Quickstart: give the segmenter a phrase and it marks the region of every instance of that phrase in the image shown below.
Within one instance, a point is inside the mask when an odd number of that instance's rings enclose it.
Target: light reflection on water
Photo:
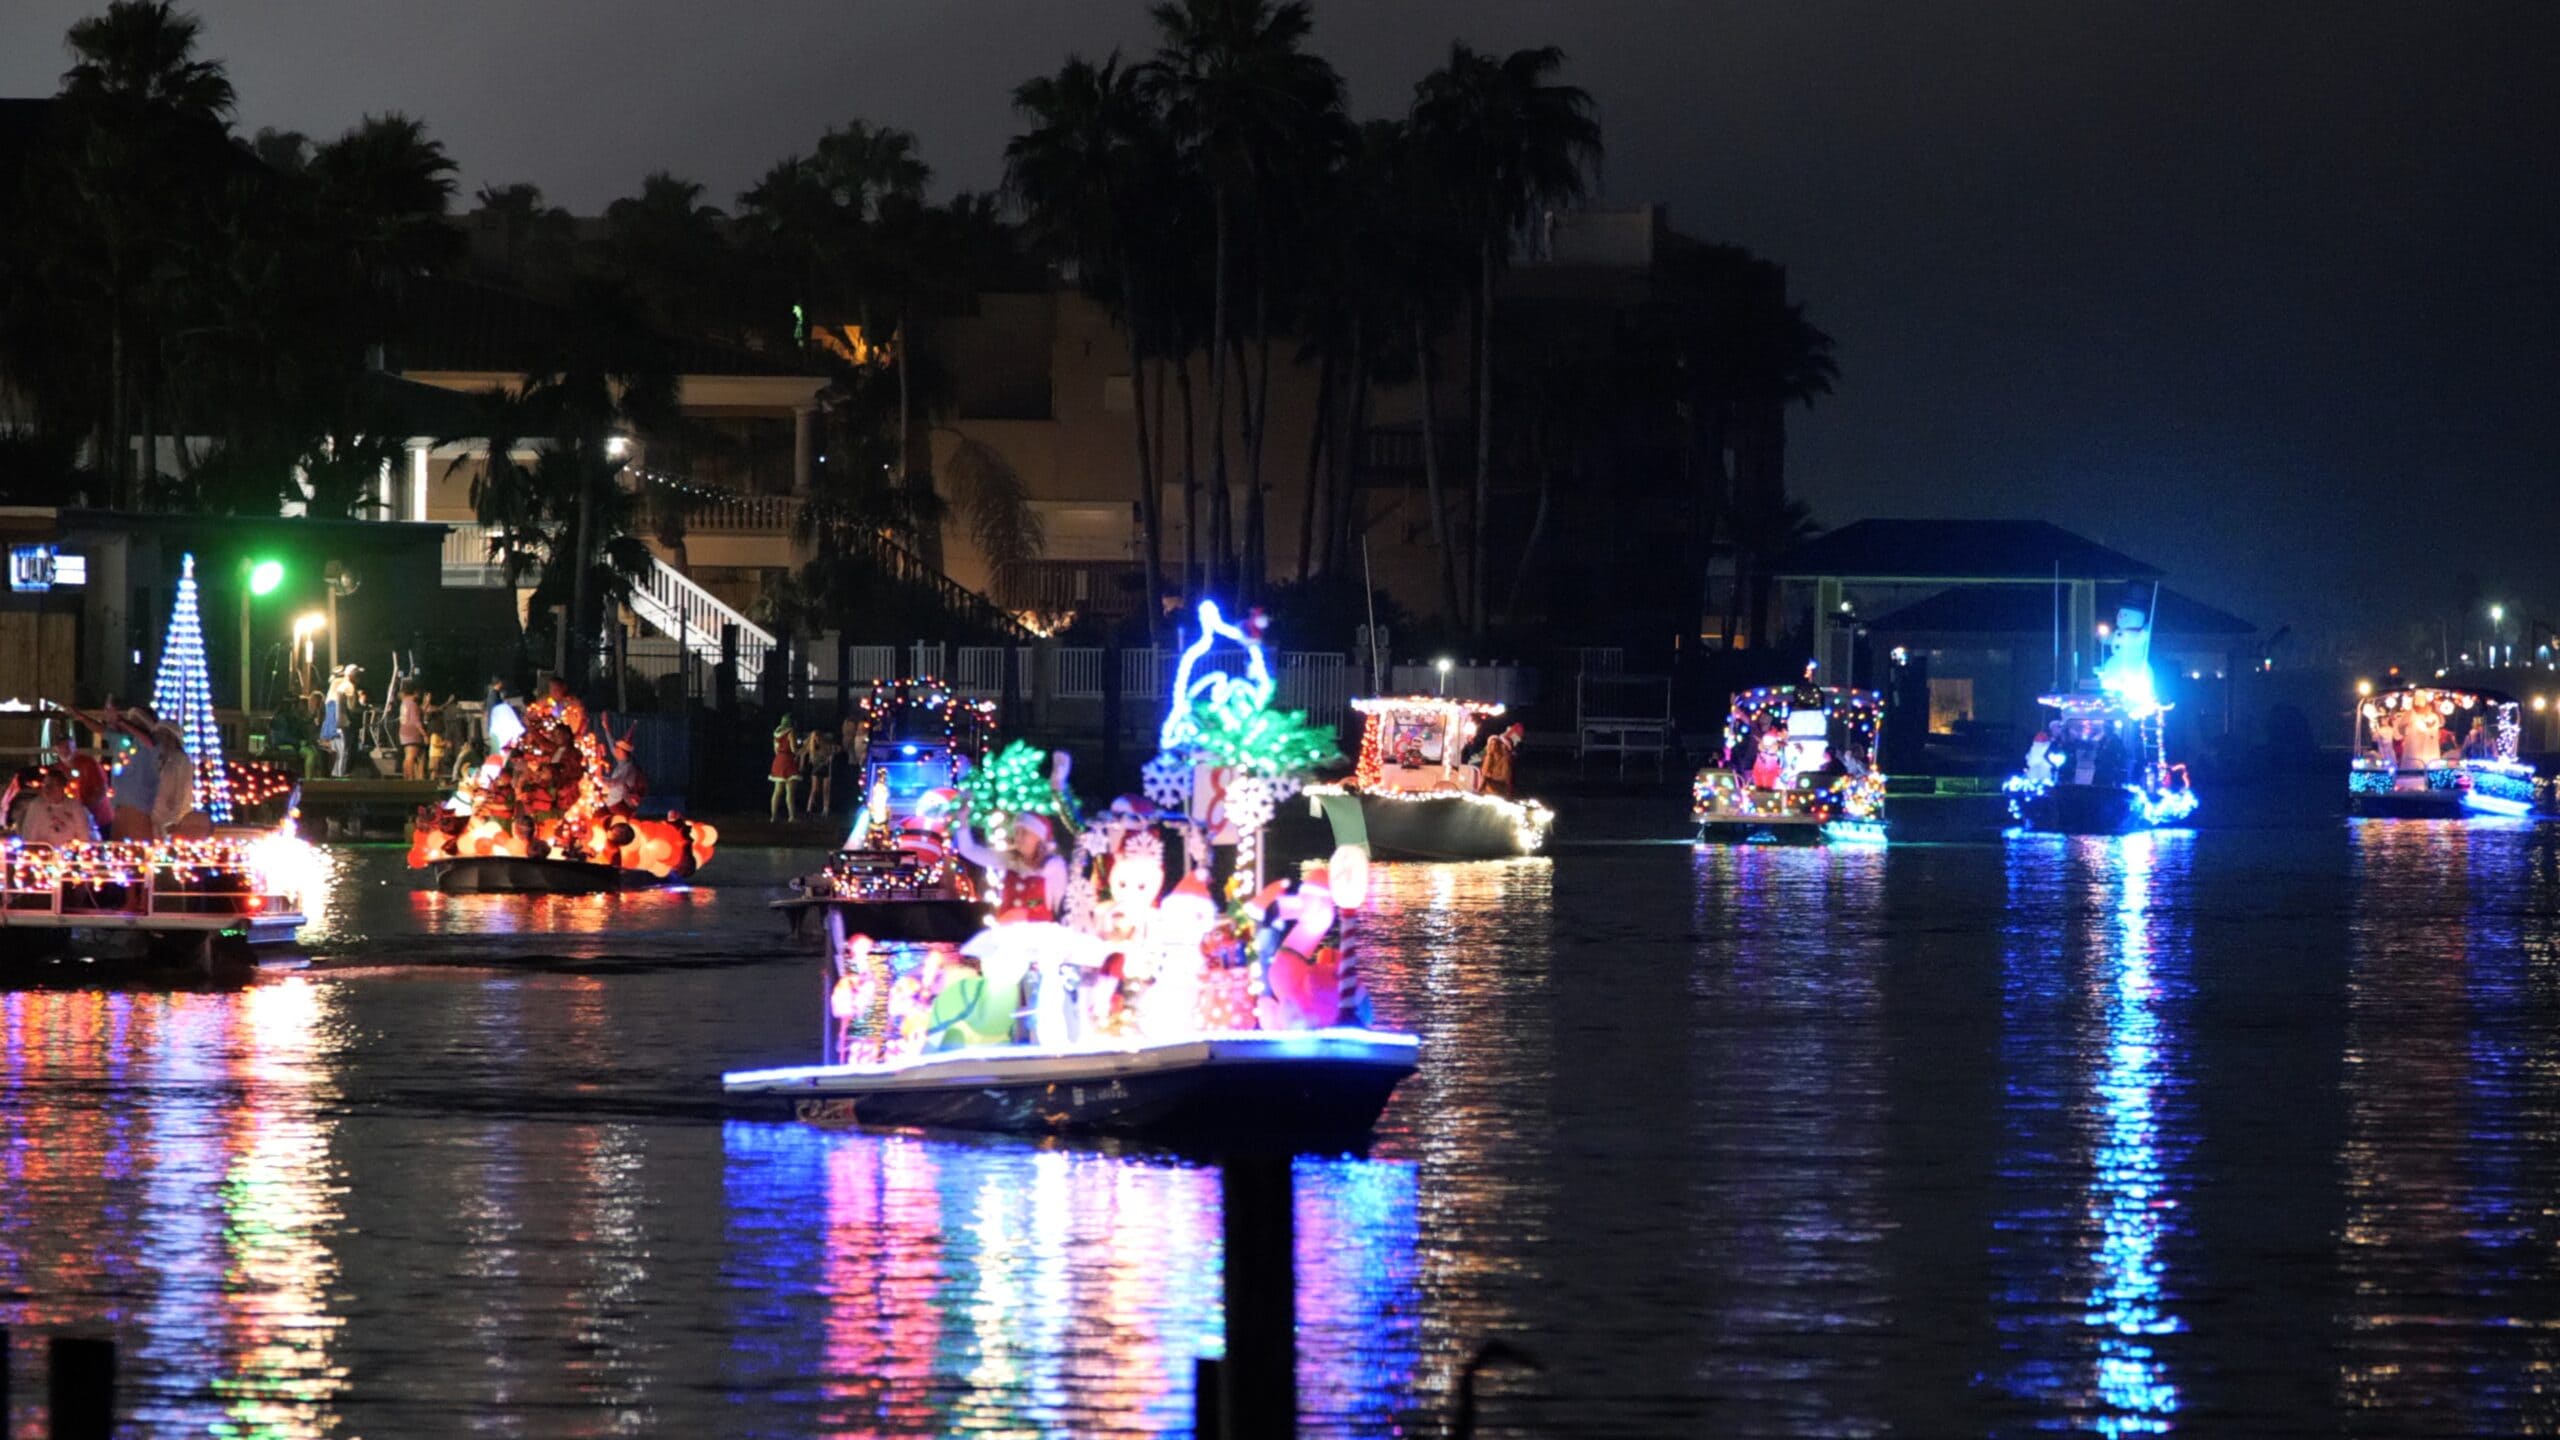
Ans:
[[[1536,1354],[1544,1368],[1487,1377],[1482,1435],[2528,1434],[2560,1424],[2560,832],[2282,820],[2252,828],[2097,843],[1985,838],[1837,851],[1597,847],[1509,865],[1381,867],[1358,950],[1382,1019],[1424,1034],[1426,1065],[1389,1108],[1373,1157],[1300,1163],[1301,1383],[1313,1434],[1437,1434],[1457,1364],[1489,1338]],[[349,884],[324,921],[323,967],[229,993],[0,992],[0,1321],[15,1328],[23,1383],[44,1330],[99,1325],[119,1334],[137,1434],[1165,1434],[1188,1426],[1191,1359],[1220,1335],[1216,1174],[1178,1158],[1013,1142],[825,1132],[722,1119],[706,1097],[718,1069],[809,1058],[815,967],[763,905],[793,856],[741,850],[732,884],[542,909],[417,897],[391,851],[332,852]]]
[[[2009,837],[2008,918],[2002,961],[2003,1140],[2000,1167],[2005,1202],[1994,1220],[1995,1317],[2005,1358],[1996,1383],[2038,1429],[2066,1417],[2069,1426],[2107,1435],[2167,1434],[2181,1406],[2181,1388],[2164,1339],[2186,1329],[2176,1303],[2186,1161],[2193,1142],[2181,1024],[2192,995],[2186,918],[2193,836],[2166,832],[2068,839],[2020,834]]]

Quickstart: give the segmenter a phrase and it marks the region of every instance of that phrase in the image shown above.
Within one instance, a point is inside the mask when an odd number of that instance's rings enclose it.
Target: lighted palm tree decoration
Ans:
[[[1448,63],[1417,84],[1411,120],[1438,173],[1449,203],[1476,241],[1478,322],[1474,355],[1476,451],[1467,620],[1479,636],[1486,625],[1489,480],[1492,458],[1494,287],[1515,238],[1530,230],[1546,210],[1573,202],[1584,194],[1586,169],[1601,156],[1601,133],[1586,91],[1553,82],[1565,59],[1555,46],[1520,50],[1499,58],[1460,44],[1453,45]]]

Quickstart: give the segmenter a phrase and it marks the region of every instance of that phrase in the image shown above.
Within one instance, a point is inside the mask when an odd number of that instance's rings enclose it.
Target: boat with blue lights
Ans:
[[[959,942],[978,932],[989,916],[974,872],[950,843],[961,781],[986,754],[994,719],[993,703],[960,697],[938,681],[926,678],[883,681],[862,703],[857,765],[862,803],[841,847],[820,870],[791,881],[792,894],[773,902],[798,935],[812,914],[822,916],[829,953],[835,953],[856,933],[882,941]]]
[[[1018,744],[971,770],[912,776],[919,830],[946,839],[924,797],[956,778],[966,798],[947,810],[950,846],[986,868],[987,905],[972,904],[971,935],[885,935],[883,899],[832,899],[819,1064],[732,1071],[721,1080],[736,1108],[805,1122],[1115,1136],[1161,1143],[1356,1145],[1371,1131],[1397,1085],[1418,1068],[1418,1038],[1371,1029],[1356,947],[1338,926],[1366,903],[1367,852],[1347,845],[1294,880],[1264,881],[1260,838],[1274,811],[1335,748],[1333,731],[1276,706],[1257,615],[1238,625],[1204,602],[1199,636],[1180,660],[1143,795],[1122,795],[1084,820],[1071,847],[1053,842],[1054,825],[1081,813],[1065,790],[1067,766]],[[1221,643],[1243,652],[1241,669],[1211,662]]]
[[[1488,729],[1507,712],[1500,703],[1427,696],[1354,698],[1352,708],[1364,717],[1363,736],[1353,774],[1341,781],[1304,787],[1314,809],[1329,822],[1336,845],[1361,845],[1379,860],[1464,861],[1519,858],[1542,850],[1553,824],[1554,813],[1541,802],[1510,794],[1517,727]],[[1484,741],[1474,760],[1466,758],[1480,735]]]
[[[2520,760],[2521,706],[2510,694],[2439,684],[2402,686],[2359,697],[2355,748],[2348,773],[2349,814],[2369,818],[2463,819],[2476,816],[2517,817],[2531,813],[2535,794],[2534,769]]]
[[[1691,788],[1699,843],[1874,842],[1884,839],[1885,779],[1874,762],[1883,702],[1877,691],[1818,686],[1808,665],[1803,681],[1793,685],[1757,687],[1734,695],[1719,757],[1697,773]]]
[[[2118,834],[2180,824],[2193,815],[2198,804],[2185,767],[2168,757],[2166,720],[2171,707],[2157,696],[2149,664],[2150,625],[2142,608],[2122,608],[2108,637],[2109,651],[2083,689],[2038,697],[2049,716],[2027,754],[2025,767],[2003,786],[2012,817],[2027,829],[2062,834]]]

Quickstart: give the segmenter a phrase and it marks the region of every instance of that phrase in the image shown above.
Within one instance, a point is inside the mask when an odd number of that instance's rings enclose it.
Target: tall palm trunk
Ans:
[[[1195,395],[1189,367],[1189,355],[1179,357],[1176,381],[1182,407],[1183,503],[1185,526],[1184,595],[1186,605],[1197,600],[1205,588],[1201,561],[1204,548],[1199,519],[1200,480],[1198,472],[1195,427]]]
[[[578,488],[575,520],[571,604],[564,623],[566,631],[564,653],[567,658],[567,678],[573,690],[582,688],[587,674],[588,655],[580,640],[584,630],[590,584],[590,552],[592,517],[590,468],[581,452],[578,456]]]
[[[1250,601],[1263,581],[1264,507],[1258,476],[1258,454],[1262,443],[1254,405],[1253,372],[1244,338],[1239,334],[1231,339],[1231,353],[1237,384],[1238,441],[1244,452],[1246,491],[1234,564],[1233,588],[1240,603]]]
[[[1370,412],[1372,383],[1370,362],[1365,345],[1355,351],[1354,368],[1348,398],[1347,421],[1332,446],[1331,517],[1325,565],[1328,571],[1347,563],[1354,533],[1365,534],[1366,519],[1359,501],[1360,473]]]
[[[1438,450],[1438,417],[1431,360],[1431,339],[1427,324],[1416,321],[1418,380],[1422,401],[1423,459],[1434,546],[1439,555],[1444,609],[1453,621],[1462,621],[1454,553],[1449,541]]]
[[[1255,230],[1255,272],[1254,325],[1260,364],[1253,382],[1251,427],[1247,442],[1248,451],[1247,580],[1244,588],[1248,594],[1258,591],[1268,580],[1268,543],[1263,472],[1263,460],[1267,435],[1272,343],[1269,322],[1268,248],[1266,227],[1257,219]]]
[[[1133,283],[1128,286],[1128,332],[1131,389],[1139,491],[1145,613],[1152,645],[1161,613],[1161,497],[1156,479],[1145,383],[1145,364],[1137,286]],[[1120,268],[1123,276],[1134,275],[1123,255]]]
[[[1329,349],[1321,356],[1318,377],[1317,402],[1310,435],[1303,490],[1296,579],[1303,585],[1312,576],[1315,552],[1314,544],[1318,523],[1318,493],[1322,476],[1326,473],[1323,464],[1329,432],[1332,428],[1336,371],[1336,355]]]
[[[127,365],[127,325],[121,295],[110,299],[111,314],[106,452],[99,457],[106,469],[115,507],[123,510],[133,506],[129,438],[126,409]]]
[[[908,326],[902,313],[893,332],[894,358],[898,384],[898,414],[897,437],[901,483],[910,482],[915,469],[911,435],[911,396],[908,354]]]
[[[1531,571],[1533,562],[1550,514],[1553,488],[1551,468],[1541,455],[1538,470],[1538,495],[1533,517],[1508,589],[1501,613],[1501,621],[1507,627],[1515,620],[1521,596]]]
[[[1226,453],[1229,217],[1226,198],[1222,188],[1215,201],[1212,337],[1209,344],[1210,380],[1211,493],[1210,498],[1212,538],[1208,549],[1207,588],[1217,591],[1231,550],[1231,506]]]
[[[1473,530],[1470,540],[1470,580],[1472,592],[1469,619],[1472,634],[1481,639],[1486,627],[1488,531],[1490,527],[1489,480],[1491,461],[1492,342],[1495,259],[1492,239],[1488,238],[1480,250],[1480,290],[1477,304],[1475,374],[1476,467],[1473,482]]]

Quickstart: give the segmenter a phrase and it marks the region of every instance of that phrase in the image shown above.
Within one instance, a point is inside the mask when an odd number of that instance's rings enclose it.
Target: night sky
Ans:
[[[1346,74],[1357,113],[1397,110],[1454,37],[1496,50],[1552,41],[1600,102],[1610,150],[1601,194],[1611,202],[1666,201],[1679,228],[1783,260],[1812,316],[1839,339],[1840,392],[1795,422],[1793,485],[1827,523],[1877,515],[2028,515],[2049,518],[2167,567],[2173,586],[2303,633],[2441,603],[2464,568],[2511,605],[2560,621],[2560,581],[2548,559],[2560,396],[2559,195],[2559,5],[2515,5],[1599,4],[1318,0],[1316,46]],[[724,205],[771,162],[853,116],[915,130],[943,189],[995,183],[1014,84],[1075,52],[1150,48],[1142,4],[1083,0],[541,0],[205,0],[206,49],[229,62],[245,130],[269,124],[330,136],[370,109],[422,115],[462,165],[465,186],[526,179],[586,215],[661,167],[704,182]],[[0,26],[0,95],[50,94],[64,65],[60,32],[97,3],[11,0]]]

